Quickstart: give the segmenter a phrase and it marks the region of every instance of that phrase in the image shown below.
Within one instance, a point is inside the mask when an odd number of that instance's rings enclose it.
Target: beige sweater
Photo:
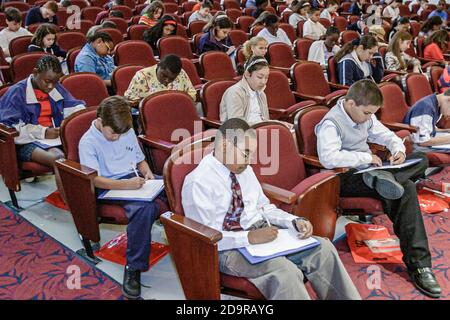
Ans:
[[[246,80],[243,77],[243,79],[226,90],[222,98],[220,105],[220,120],[223,122],[229,119],[234,118],[240,118],[244,120],[248,121],[248,117],[250,108],[250,88]],[[267,100],[265,93],[262,91],[257,91],[256,94],[259,104],[261,108],[261,114],[264,121],[269,120],[269,114]]]

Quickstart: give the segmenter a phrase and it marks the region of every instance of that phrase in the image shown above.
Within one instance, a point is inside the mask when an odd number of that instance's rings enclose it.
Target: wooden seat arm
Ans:
[[[12,191],[17,192],[21,190],[20,183],[19,167],[18,162],[16,151],[16,146],[14,141],[15,137],[19,136],[19,132],[15,128],[9,127],[5,125],[0,123],[0,174],[4,182],[8,189]]]
[[[215,120],[209,119],[205,117],[201,117],[201,119],[206,127],[213,128],[219,128],[222,123],[218,120]]]
[[[0,124],[0,136],[3,137],[14,138],[19,136],[19,133],[15,128],[7,126],[1,123]]]
[[[170,153],[175,145],[175,144],[162,140],[158,139],[158,140],[150,138],[144,135],[139,135],[138,138],[141,143],[145,146],[148,146],[153,148],[162,150],[166,152]]]
[[[303,162],[307,165],[320,169],[326,169],[320,162],[318,158],[319,157],[304,155],[302,153],[301,157],[303,158]],[[335,168],[331,170],[337,173],[344,173],[348,171],[349,169],[350,168],[341,167],[339,168]]]
[[[74,161],[64,159],[60,159],[55,162],[56,166],[57,174],[59,174],[66,199],[69,209],[73,217],[78,232],[85,239],[95,242],[100,242],[99,221],[97,210],[97,198],[95,190],[94,180],[97,176],[97,171]]]
[[[264,193],[269,199],[279,201],[285,204],[293,204],[296,200],[297,198],[295,193],[288,190],[283,189],[266,183],[261,183],[261,187],[262,187]]]
[[[220,278],[218,260],[218,249],[217,242],[222,239],[222,233],[214,229],[210,228],[184,216],[170,212],[166,212],[159,217],[164,227],[170,247],[171,255],[176,267],[177,271],[186,299],[191,300],[220,300]]]
[[[394,131],[405,130],[406,130],[412,133],[416,133],[417,131],[417,127],[406,124],[395,122],[390,122],[382,121],[382,124],[388,128],[389,129]]]
[[[317,102],[318,103],[325,103],[325,97],[321,96],[317,96],[305,94],[297,92],[294,91],[293,93],[296,98],[303,100],[313,100]]]

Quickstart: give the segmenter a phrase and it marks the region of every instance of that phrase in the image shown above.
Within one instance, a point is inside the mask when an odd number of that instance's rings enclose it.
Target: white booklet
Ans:
[[[246,247],[249,253],[254,257],[260,257],[271,256],[281,252],[298,249],[319,243],[317,242],[319,241],[312,237],[305,239],[300,239],[297,237],[298,233],[292,230],[288,229],[279,229],[277,238],[272,241],[267,243],[250,245]]]
[[[446,149],[450,150],[450,144],[444,144],[442,145],[438,145],[432,146],[429,148],[434,149]],[[439,137],[448,136],[450,135],[450,133],[444,132],[437,132],[435,136],[435,137]]]
[[[421,161],[421,159],[409,159],[411,160],[406,160],[404,163],[396,165],[390,165],[389,162],[385,162],[382,166],[372,166],[368,168],[357,171],[353,174],[358,174],[375,170],[393,169],[397,169],[405,167],[410,166],[417,163]]]
[[[152,180],[147,180],[143,186],[139,189],[133,190],[106,190],[99,195],[98,199],[109,200],[121,200],[144,201],[152,201],[163,191],[164,187],[164,182],[162,179]]]
[[[33,141],[33,143],[44,149],[49,149],[55,147],[61,146],[62,144],[60,137],[53,139],[41,139]]]
[[[392,238],[380,239],[368,240],[364,240],[364,242],[370,249],[373,253],[381,253],[386,252],[399,251],[400,249],[399,239],[396,237],[390,237]]]

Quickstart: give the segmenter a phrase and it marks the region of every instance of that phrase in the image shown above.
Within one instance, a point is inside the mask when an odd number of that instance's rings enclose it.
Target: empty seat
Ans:
[[[43,56],[47,55],[47,53],[39,52],[34,52],[30,53],[25,53],[14,56],[11,62],[12,81],[17,82],[26,78],[31,74],[36,66],[37,61]]]
[[[188,58],[189,59],[193,59],[194,57],[189,41],[185,38],[180,36],[168,36],[170,37],[165,37],[158,40],[157,44],[159,52],[161,58],[169,54],[174,54],[180,57]]]
[[[60,47],[67,52],[71,49],[84,46],[86,42],[86,37],[83,33],[79,32],[74,32],[68,31],[70,32],[65,32],[57,34],[57,42]]]
[[[237,75],[233,67],[232,62],[230,58],[226,53],[219,51],[210,51],[203,53],[200,57],[200,65],[203,72],[203,78],[207,80],[224,79],[234,79]]]
[[[143,68],[143,66],[135,65],[123,65],[119,66],[113,71],[111,79],[114,92],[118,95],[123,96],[126,90],[127,90],[132,79],[136,73]]]
[[[115,48],[115,56],[114,54],[115,64],[118,66],[122,65],[129,64],[139,65],[147,67],[151,66],[157,63],[152,50],[149,44],[144,41],[140,40],[128,40],[117,44]]]
[[[84,100],[86,104],[86,107],[98,106],[101,102],[101,101],[109,96],[106,86],[104,82],[98,75],[94,73],[84,72],[74,73],[64,76],[61,80],[61,84],[77,99]]]

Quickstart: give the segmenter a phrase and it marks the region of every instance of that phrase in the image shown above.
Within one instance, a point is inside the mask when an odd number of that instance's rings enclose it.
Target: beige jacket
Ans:
[[[248,121],[248,118],[250,106],[250,88],[246,80],[244,78],[237,83],[226,90],[222,98],[220,105],[220,121],[224,122],[225,121],[232,118],[240,118],[244,120]],[[266,94],[262,91],[257,91],[256,94],[259,104],[261,108],[261,115],[264,120],[269,120],[269,114],[267,101]]]

